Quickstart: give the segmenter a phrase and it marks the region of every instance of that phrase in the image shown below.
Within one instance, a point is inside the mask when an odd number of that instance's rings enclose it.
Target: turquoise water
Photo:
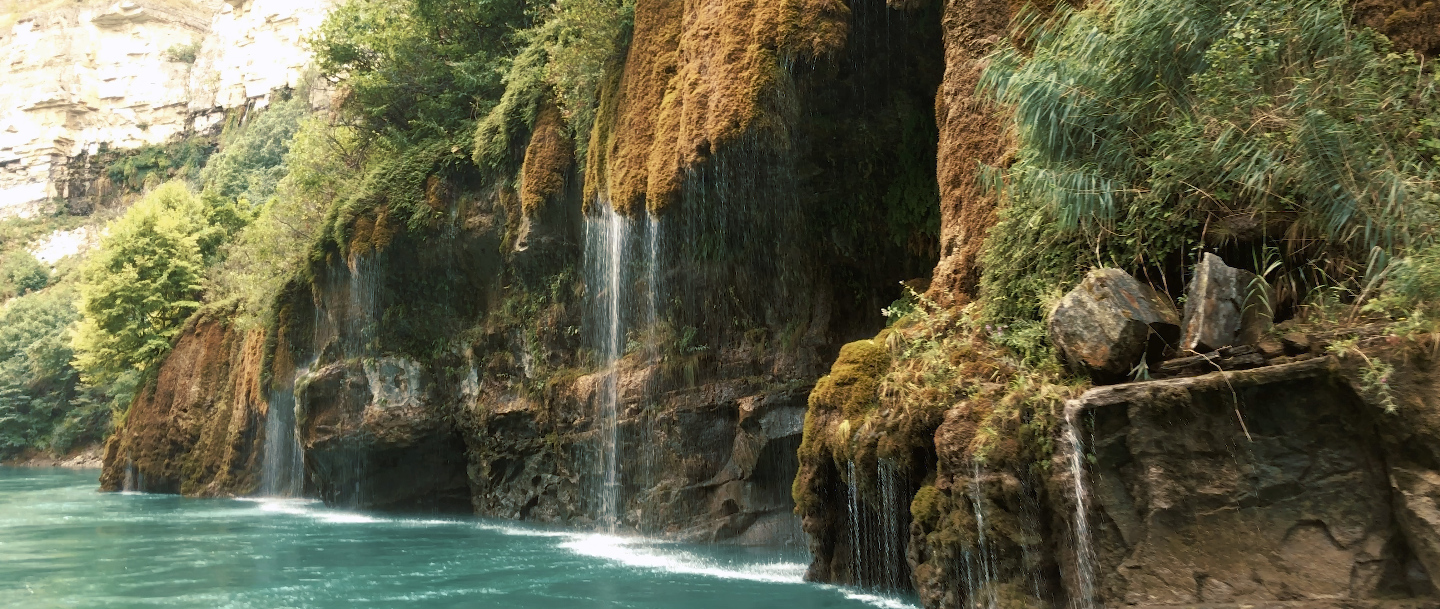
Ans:
[[[910,601],[864,594],[854,590],[802,583],[805,557],[750,549],[685,545],[583,533],[528,528],[511,523],[470,519],[409,519],[336,511],[307,501],[192,499],[173,496],[97,493],[96,472],[0,467],[0,607],[356,608],[360,607],[647,608],[709,609],[911,607]]]

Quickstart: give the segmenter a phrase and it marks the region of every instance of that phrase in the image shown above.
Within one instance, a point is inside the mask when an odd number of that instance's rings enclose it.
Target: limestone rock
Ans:
[[[1048,335],[1071,371],[1088,373],[1097,383],[1122,381],[1143,358],[1151,365],[1157,365],[1167,346],[1174,345],[1179,336],[1179,319],[1173,307],[1149,286],[1141,283],[1122,270],[1108,268],[1092,270],[1079,286],[1065,296],[1049,316]]]
[[[1184,313],[1184,336],[1180,346],[1184,349],[1201,353],[1212,351],[1226,346],[1256,343],[1271,324],[1273,317],[1270,305],[1273,300],[1273,291],[1264,280],[1249,272],[1227,266],[1221,258],[1211,253],[1206,253],[1196,268],[1187,292]]]
[[[185,134],[217,128],[227,108],[264,107],[272,90],[301,85],[310,57],[302,42],[332,8],[332,0],[240,0],[224,3],[213,0],[172,1],[128,0],[118,3],[79,2],[42,10],[0,11],[0,84],[0,180],[0,217],[36,215],[48,200],[72,196],[67,190],[75,158],[96,154],[102,145],[112,149],[129,149],[171,141]]]

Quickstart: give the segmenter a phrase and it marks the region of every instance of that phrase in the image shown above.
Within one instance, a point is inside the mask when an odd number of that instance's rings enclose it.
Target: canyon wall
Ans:
[[[170,142],[186,134],[217,129],[226,109],[263,106],[274,89],[299,86],[309,60],[301,39],[318,24],[332,3],[328,0],[281,2],[274,0],[126,0],[116,3],[89,2],[45,4],[25,12],[0,16],[0,57],[0,81],[7,85],[0,92],[0,217],[34,215],[46,201],[81,196],[71,174],[85,175],[84,158],[106,149],[127,149]]]
[[[976,164],[1004,164],[1010,145],[1003,115],[974,91],[986,55],[1005,39],[1016,2],[971,0],[921,1],[639,2],[630,50],[605,80],[583,172],[552,104],[538,114],[517,180],[483,174],[423,181],[424,222],[404,221],[384,202],[341,219],[275,303],[272,327],[250,335],[211,321],[192,323],[108,447],[105,487],[199,494],[299,493],[345,507],[456,512],[601,528],[611,507],[616,528],[697,541],[810,544],[810,579],[918,593],[927,607],[1300,602],[1331,606],[1430,598],[1439,562],[1433,512],[1432,365],[1423,353],[1396,355],[1414,389],[1398,423],[1370,398],[1354,362],[1319,353],[1256,370],[1042,395],[1052,417],[987,423],[1022,378],[1003,352],[966,353],[964,398],[938,404],[898,403],[880,380],[905,351],[879,311],[901,296],[900,280],[948,306],[976,297],[981,246],[1000,204],[973,181]],[[176,130],[200,128],[216,108],[240,106],[302,75],[281,53],[261,72],[226,54],[231,45],[284,49],[318,12],[270,13],[257,3],[219,8],[185,82]],[[994,452],[976,459],[976,437],[1001,435]],[[271,452],[279,439],[297,450]]]

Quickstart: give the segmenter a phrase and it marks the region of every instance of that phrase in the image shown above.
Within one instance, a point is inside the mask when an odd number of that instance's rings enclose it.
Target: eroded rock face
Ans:
[[[1221,258],[1207,252],[1195,269],[1192,280],[1187,288],[1184,316],[1184,334],[1181,344],[1182,349],[1199,353],[1209,352],[1226,346],[1256,343],[1264,332],[1269,329],[1273,315],[1270,308],[1274,298],[1270,286],[1253,273],[1227,266]]]
[[[1069,368],[1089,375],[1098,382],[1114,382],[1125,379],[1134,367],[1144,359],[1151,365],[1156,365],[1167,348],[1172,347],[1179,335],[1179,320],[1172,306],[1149,286],[1141,283],[1120,269],[1107,268],[1091,271],[1081,283],[1061,300],[1050,315],[1047,328],[1050,339]]]
[[[650,392],[660,369],[630,362],[622,372],[618,427],[621,494],[620,524],[622,528],[691,541],[799,545],[801,534],[789,488],[799,463],[795,453],[801,439],[806,390],[769,391],[743,381],[718,382],[656,395]],[[595,418],[604,381],[603,373],[577,378],[573,385],[542,403],[518,396],[503,398],[481,396],[463,417],[477,514],[592,527],[599,507],[595,502],[596,483],[604,479]]]
[[[260,389],[259,374],[262,363],[264,337],[262,332],[239,333],[223,321],[208,318],[193,320],[187,325],[154,381],[140,390],[124,421],[106,444],[101,489],[109,491],[130,490],[208,496],[244,495],[255,490],[259,481],[267,404]]]
[[[1097,388],[1069,405],[1085,455],[1080,461],[1093,561],[1094,601],[1103,605],[1161,606],[1299,602],[1332,607],[1399,599],[1432,599],[1436,589],[1430,576],[1435,538],[1436,470],[1412,462],[1413,454],[1388,433],[1382,411],[1353,392],[1346,374],[1328,357],[1246,371]],[[1043,480],[1028,472],[990,472],[964,459],[949,458],[947,425],[936,434],[941,459],[935,487],[915,499],[917,525],[912,530],[911,561],[917,564],[916,585],[928,607],[960,607],[994,594],[1025,605],[1060,604],[1082,597],[1073,463],[1067,448],[1058,452]],[[988,554],[994,576],[971,582],[947,569],[962,566],[969,552]]]
[[[1385,448],[1372,423],[1373,412],[1329,372],[1327,360],[1319,359],[1269,369],[1154,383],[1091,392],[1076,403],[1091,439],[1085,449],[1094,457],[1087,470],[1095,535],[1098,593],[1108,604],[1182,604],[1394,598],[1428,594],[1431,588],[1398,515]]]
[[[295,394],[296,413],[308,476],[317,495],[331,505],[405,511],[465,511],[469,506],[469,487],[464,474],[464,447],[458,434],[432,403],[436,398],[428,373],[418,362],[394,357],[334,363],[297,379]]]

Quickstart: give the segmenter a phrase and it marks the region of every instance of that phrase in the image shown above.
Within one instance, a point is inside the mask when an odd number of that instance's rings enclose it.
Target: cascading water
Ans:
[[[1075,496],[1074,533],[1075,539],[1077,596],[1074,604],[1076,609],[1089,609],[1094,606],[1094,568],[1095,556],[1092,544],[1088,521],[1088,491],[1084,480],[1085,476],[1083,461],[1083,445],[1078,430],[1078,411],[1067,411],[1065,418],[1065,431],[1067,440],[1070,446],[1070,466]]]
[[[292,370],[290,377],[275,383],[269,391],[265,421],[265,437],[263,450],[260,494],[272,497],[299,497],[303,493],[304,479],[303,451],[296,425],[294,389],[294,381],[304,373]]]
[[[909,573],[905,567],[905,554],[909,524],[905,518],[909,506],[902,503],[913,494],[901,470],[891,461],[882,459],[877,462],[874,492],[879,500],[878,509],[867,503],[864,497],[866,493],[853,460],[847,464],[847,502],[848,528],[850,533],[853,582],[857,587],[887,590],[907,589]]]
[[[624,352],[624,336],[622,330],[622,301],[621,286],[629,221],[608,205],[598,204],[599,212],[587,220],[587,283],[592,289],[590,305],[595,310],[591,322],[595,332],[594,340],[604,373],[601,390],[597,398],[597,412],[599,455],[598,484],[594,494],[598,522],[607,530],[614,531],[620,521],[621,483],[619,456],[618,393],[618,363]]]
[[[988,540],[986,516],[987,510],[983,489],[984,472],[977,461],[972,461],[972,473],[969,488],[970,496],[976,527],[976,541],[974,547],[963,549],[963,564],[966,572],[964,578],[969,606],[984,609],[994,609],[998,606],[997,587],[997,572],[994,556]]]
[[[647,301],[646,321],[653,327],[658,321],[659,286],[657,274],[660,224],[659,218],[651,212],[647,217],[646,245],[647,255],[646,274],[648,303]],[[648,345],[653,350],[658,346]]]

